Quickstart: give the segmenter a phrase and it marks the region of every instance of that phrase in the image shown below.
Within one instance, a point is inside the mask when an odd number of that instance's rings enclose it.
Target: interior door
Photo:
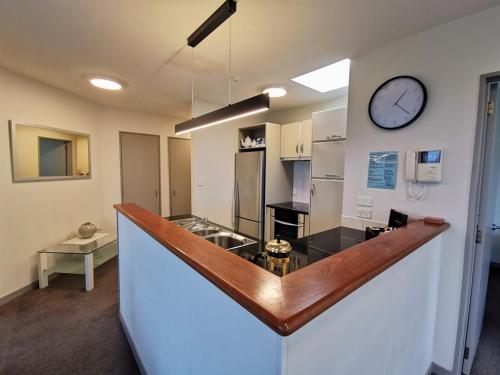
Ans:
[[[281,158],[298,158],[300,151],[300,142],[301,122],[294,122],[296,123],[285,124],[281,126]]]
[[[343,181],[339,180],[330,180],[312,179],[311,190],[310,219],[310,234],[313,234],[338,227],[341,225],[343,194]]]
[[[168,138],[169,167],[170,203],[170,211],[172,216],[191,214],[191,139],[175,138]]]
[[[482,233],[481,243],[476,244],[474,260],[474,266],[466,342],[469,354],[468,359],[464,359],[462,372],[469,375],[479,341],[483,322],[490,264],[495,226],[500,224],[494,222],[499,177],[498,168],[500,164],[500,116],[496,113],[500,107],[500,96],[497,91],[498,83],[489,83],[489,100],[496,108],[494,112],[486,117],[486,125],[485,144],[478,219],[478,228]]]
[[[302,122],[301,127],[301,158],[306,158],[306,159],[311,157],[312,141],[312,120],[306,120]]]
[[[120,132],[121,177],[122,189],[122,202],[127,203],[135,203],[159,215],[161,211],[160,198],[160,137],[157,135],[151,135],[134,133]]]

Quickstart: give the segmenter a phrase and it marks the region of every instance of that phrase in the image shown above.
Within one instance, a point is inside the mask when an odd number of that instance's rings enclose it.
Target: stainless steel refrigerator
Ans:
[[[264,181],[265,151],[248,151],[235,154],[235,190],[234,194],[235,198],[234,203],[234,230],[241,233],[260,239],[263,239],[264,221]]]

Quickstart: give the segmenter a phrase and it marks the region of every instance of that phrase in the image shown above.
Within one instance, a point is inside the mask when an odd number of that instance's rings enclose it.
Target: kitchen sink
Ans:
[[[186,219],[182,219],[173,221],[178,226],[189,231],[194,234],[199,236],[225,249],[231,249],[255,243],[256,241],[223,229],[205,219],[195,218],[190,218]]]
[[[229,232],[219,232],[219,233],[205,237],[205,239],[225,249],[233,249],[242,246],[251,244],[257,242],[237,234]]]
[[[215,227],[207,227],[205,228],[193,230],[191,232],[196,235],[204,237],[210,235],[220,232],[220,229]]]

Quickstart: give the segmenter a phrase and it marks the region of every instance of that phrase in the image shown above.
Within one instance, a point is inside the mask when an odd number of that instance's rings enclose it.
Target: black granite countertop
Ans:
[[[267,204],[267,207],[277,208],[281,209],[285,209],[298,212],[299,213],[305,214],[309,214],[309,205],[308,203],[296,202],[291,201],[289,202],[275,203],[271,204]]]
[[[365,232],[363,231],[346,227],[338,227],[329,230],[305,237],[296,240],[290,241],[292,249],[290,258],[289,273],[313,263],[342,251],[363,242],[365,238]],[[263,255],[258,255],[265,251],[265,243],[261,241],[255,244],[245,246],[231,250],[230,251],[264,268],[265,268],[265,261]]]

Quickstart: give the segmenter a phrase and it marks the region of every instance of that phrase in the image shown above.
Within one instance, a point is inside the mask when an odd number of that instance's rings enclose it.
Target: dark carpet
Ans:
[[[95,289],[89,293],[83,290],[84,280],[82,275],[61,275],[49,283],[49,287],[42,290],[33,290],[0,307],[0,375],[47,374],[136,374],[140,373],[119,321],[118,308],[118,295],[117,262],[116,258],[95,269]]]
[[[483,327],[478,348],[476,354],[471,372],[471,375],[496,375],[500,374],[500,268],[491,268],[490,271]]]

